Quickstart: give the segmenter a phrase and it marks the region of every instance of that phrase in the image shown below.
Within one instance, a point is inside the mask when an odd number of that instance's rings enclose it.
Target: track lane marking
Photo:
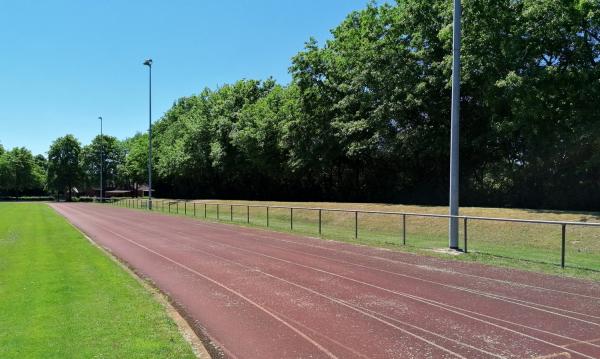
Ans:
[[[534,359],[549,359],[562,358],[566,358],[568,359],[573,357],[567,352],[561,352],[559,353],[555,353],[547,355],[535,357]]]
[[[393,275],[412,279],[467,292],[517,305],[525,306],[531,309],[531,306],[539,306],[555,310],[559,312],[564,312],[593,318],[600,319],[600,316],[596,316],[546,305],[527,301],[493,293],[483,291],[454,285],[446,284],[423,278],[417,276],[404,274],[350,262],[346,261],[304,252],[294,249],[289,249],[270,244],[272,247],[287,250],[306,255],[329,260],[331,261],[387,273]],[[553,313],[553,314],[566,316],[573,319],[586,321],[584,319],[573,317],[560,313]],[[261,236],[256,238],[249,236],[245,238],[250,238],[256,241],[260,240]],[[600,326],[600,324],[593,322],[586,322],[589,324]],[[538,308],[534,308],[541,311],[547,311],[546,309]],[[283,241],[287,243],[291,241]]]
[[[457,307],[453,307],[453,309],[487,318],[491,320],[503,322],[512,325],[535,331],[567,340],[579,342],[577,339],[541,329],[498,318],[475,311]],[[290,249],[288,250],[290,251],[333,261],[346,264],[365,268],[383,272],[394,275],[411,278],[413,277],[393,272],[370,267],[340,260],[334,260],[330,258],[308,253],[305,253],[298,250]],[[598,347],[600,347],[600,345],[589,342],[588,345]],[[437,282],[416,278],[416,279],[437,284]],[[283,247],[274,246],[282,250],[287,250]],[[449,286],[450,288],[459,289],[454,286]],[[432,299],[423,298],[423,300],[430,300]]]
[[[101,228],[101,229],[125,240],[178,266],[224,289],[246,301],[270,316],[293,331],[298,335],[310,343],[331,358],[339,359],[339,358],[311,338],[266,308],[248,298],[242,294],[227,286],[183,264],[176,261],[153,250],[139,243],[124,236],[105,227]],[[80,213],[86,216],[98,220],[95,217],[80,211]]]
[[[181,263],[159,253],[143,245],[109,229],[104,228],[104,230],[129,242],[174,264],[226,290],[239,297],[258,308],[282,324],[283,324],[300,336],[316,347],[331,358],[338,358],[336,356],[321,345],[271,311],[235,290]]]
[[[512,301],[520,301],[520,300],[508,297],[504,298],[496,294],[483,292],[471,289],[453,285],[445,285],[445,284],[417,277],[383,270],[367,266],[359,265],[358,266],[369,269],[375,270],[426,282],[433,284],[449,287],[458,290],[462,290],[467,292],[502,301],[512,304],[522,306],[540,311],[578,321],[581,321],[588,324],[600,327],[600,324],[564,314],[560,313],[555,313],[548,310]],[[544,331],[540,329],[528,327],[514,322],[508,322],[514,325],[519,326],[560,337],[564,337],[559,334]],[[480,313],[476,313],[479,315],[492,318],[495,320],[507,322],[507,321]],[[246,235],[247,239],[249,237],[256,241],[262,239],[263,237],[256,238],[251,235]],[[301,253],[312,256],[328,259],[330,258],[302,252]],[[276,239],[272,237],[267,237],[278,241],[289,242],[299,244],[296,242]],[[352,265],[356,264],[340,260],[335,259],[332,261],[344,262]],[[558,311],[569,311],[559,308],[549,307]],[[572,312],[582,316],[588,316],[590,315],[576,312]],[[238,232],[227,228],[226,230],[240,234]],[[543,304],[531,303],[533,305],[545,306]],[[289,250],[281,247],[274,246],[275,248],[279,248],[285,250]],[[466,309],[454,307],[454,308],[467,311]],[[576,340],[572,338],[566,337],[565,339]],[[221,227],[217,225],[217,230]],[[319,246],[315,246],[319,248],[324,248]],[[213,226],[209,226],[210,228],[214,228]],[[292,251],[296,250],[290,249]]]
[[[588,295],[544,287],[523,283],[477,275],[454,270],[441,269],[429,266],[420,265],[397,259],[392,259],[345,250],[341,249],[337,249],[299,242],[286,240],[266,235],[260,237],[286,242],[292,243],[303,246],[307,246],[332,251],[341,252],[375,259],[395,263],[411,266],[432,271],[450,273],[482,279],[512,285],[532,288],[540,290],[549,291],[596,300],[600,302],[600,297]],[[207,226],[211,228],[218,228],[235,232],[239,234],[254,235],[261,235],[252,232],[252,230],[271,234],[275,231],[262,228],[248,227],[227,223],[215,222],[197,217],[184,216],[180,218],[194,219],[197,226]],[[300,236],[314,240],[333,242],[343,244],[349,244],[347,243],[325,239],[304,234],[298,234],[282,232],[283,235]],[[125,207],[116,207],[128,212],[141,213],[137,210]],[[382,248],[374,247],[370,247],[356,243],[350,244],[371,249],[378,249],[383,250]],[[150,214],[166,216],[167,213],[152,211]],[[417,256],[416,254],[405,252],[398,252],[402,254]],[[233,227],[241,229],[241,231],[227,228],[222,227]],[[178,218],[174,215],[170,215],[169,218]]]
[[[502,295],[454,285],[449,285],[414,276],[407,275],[380,269],[373,267],[363,265],[359,265],[361,267],[385,272],[396,275],[423,281],[434,284],[450,287],[459,290],[463,290],[475,294],[488,297],[494,297],[495,299],[527,307],[531,309],[536,309],[542,311],[547,311],[546,309],[538,308],[532,306],[539,306],[562,312],[575,314],[581,316],[588,317],[600,320],[600,316],[583,313],[546,305],[523,300]],[[264,236],[267,238],[277,241],[309,246],[322,249],[327,249],[326,247],[303,244],[293,241],[283,240],[268,236]],[[374,258],[397,263],[397,261],[391,260],[386,258],[364,255],[356,253],[350,251],[340,250],[341,252]],[[301,252],[304,254],[325,258],[333,261],[344,262],[348,264],[355,265],[353,263],[327,257],[323,257],[309,253]],[[428,270],[432,268],[425,267],[400,261],[399,263],[410,265],[418,268]],[[556,313],[556,315],[560,315],[577,320],[586,321],[583,319],[574,317],[570,317],[566,314]],[[593,322],[587,322],[593,325],[600,326],[600,324]],[[258,235],[246,234],[246,238]],[[450,271],[450,272],[460,275],[463,273]],[[222,229],[234,232],[234,230],[227,228]],[[264,237],[253,238],[257,240]],[[540,286],[534,288],[543,289]],[[438,269],[431,269],[437,271],[441,271]],[[335,249],[328,249],[335,252]],[[211,229],[216,227],[209,226]],[[591,299],[600,299],[593,297]]]
[[[571,346],[580,345],[593,345],[598,346],[592,343],[600,342],[600,338],[595,338],[597,339],[585,340],[575,340],[574,342],[567,344],[566,344],[561,347],[567,348]]]
[[[527,335],[522,333],[516,332],[508,328],[505,328],[492,323],[488,323],[484,321],[483,322],[515,333],[519,335],[524,335],[522,336],[530,337],[531,339],[543,342],[549,345],[556,346],[558,345],[548,342],[544,341],[544,340]],[[408,294],[405,296],[414,297],[415,300],[419,300],[421,298]],[[576,352],[571,350],[571,351],[581,355],[590,358],[584,354]],[[229,246],[235,249],[243,250],[245,250],[237,247]],[[109,216],[104,216],[111,219],[111,220],[115,220]],[[481,321],[483,321],[477,318],[473,318],[472,319]],[[256,252],[256,254],[263,255],[260,253]],[[423,300],[427,301],[431,300],[425,299]],[[335,276],[336,274],[332,273],[331,274]],[[348,278],[349,280],[353,280],[354,279]],[[296,244],[298,243],[296,242],[292,242]],[[367,282],[366,285],[370,285]],[[385,290],[387,289],[383,288],[381,289]],[[398,293],[396,294],[400,295],[402,294]],[[439,305],[433,305],[437,307]],[[447,311],[446,307],[441,309],[446,309]],[[223,243],[219,243],[217,244],[221,244]],[[313,270],[317,270],[319,269],[315,269]],[[428,304],[432,305],[431,303]],[[92,217],[94,216],[89,216]],[[213,242],[215,241],[210,241]],[[295,264],[298,265],[300,264]]]
[[[287,326],[305,339],[306,339],[329,356],[333,358],[338,358],[313,340],[285,321],[275,314],[271,312],[257,303],[246,297],[242,294],[214,280],[187,266],[157,252],[139,243],[111,230],[104,228],[104,230],[113,234],[137,246],[187,270],[192,273],[197,275],[227,290],[254,305],[263,311]],[[419,336],[404,329],[397,327],[395,328],[425,342],[430,345],[463,359],[468,359],[462,356]],[[373,318],[380,321],[378,318],[368,315]],[[257,271],[263,274],[267,274],[259,270]]]
[[[212,228],[218,228],[238,233],[239,234],[261,236],[261,238],[268,238],[277,241],[292,243],[302,246],[307,246],[336,252],[340,252],[359,256],[371,258],[383,261],[416,267],[422,269],[439,272],[456,274],[466,276],[518,286],[528,287],[540,290],[549,291],[570,295],[577,296],[600,301],[600,297],[593,296],[550,288],[542,287],[524,283],[476,275],[455,270],[440,269],[430,266],[425,266],[404,261],[397,259],[393,259],[341,249],[335,249],[317,245],[282,239],[266,235],[255,234],[247,230],[250,229],[270,234],[274,232],[261,228],[238,226],[234,224],[206,221],[195,216],[197,226],[206,226]],[[354,245],[371,249],[385,250],[377,247],[370,247],[356,243],[347,243],[315,237],[309,235],[297,234],[282,232],[283,235],[299,236],[315,240],[331,242],[350,245]],[[234,227],[246,230],[244,231],[237,231],[228,227]],[[416,254],[404,252],[398,252],[398,253],[417,256]],[[194,219],[194,217],[189,217],[189,219]]]
[[[361,311],[342,301],[332,298],[327,298],[328,296],[317,292],[311,289],[275,276],[257,269],[253,270],[274,279],[279,279],[292,285],[326,298],[350,309],[396,329],[404,333],[414,337],[430,345],[459,358],[468,359],[463,356],[426,339],[405,329],[396,326],[368,313],[361,313]],[[161,254],[156,251],[105,227],[101,229],[106,231],[156,255],[169,261],[191,272],[204,278],[225,289],[230,291],[267,312],[267,310],[234,290],[229,288],[223,284],[213,280],[209,277],[202,274],[189,267]],[[216,255],[202,251],[188,245],[184,244],[186,247],[205,254],[231,263],[240,266],[252,269],[252,268]],[[469,348],[469,344],[461,343],[449,338],[445,338],[446,340],[456,342]],[[97,217],[84,213],[81,214],[97,220]],[[426,329],[415,327],[424,332],[428,332]],[[485,351],[472,347],[474,349],[485,353]],[[439,336],[441,335],[431,332],[434,335]],[[497,356],[497,355],[490,353],[490,355]]]
[[[272,256],[249,250],[213,241],[203,236],[201,237],[219,245],[223,245],[235,249],[251,253],[268,258],[320,272],[368,286],[388,292],[436,307],[446,311],[458,314],[466,317],[510,332],[540,342],[544,344],[562,349],[563,347],[557,344],[523,333],[514,330],[503,326],[461,313],[458,313],[443,306],[446,306],[455,309],[453,306],[431,300],[413,295],[400,292],[388,289],[350,278],[337,274],[290,261]],[[594,358],[573,350],[567,349],[569,351],[587,358],[594,359]],[[204,251],[196,249],[193,247],[186,245],[189,248],[205,253]],[[212,256],[219,257],[213,254]],[[194,238],[187,238],[193,240],[193,239]],[[268,273],[262,272],[268,275]]]
[[[522,336],[528,337],[535,340],[541,341],[548,345],[558,346],[558,345],[527,334],[515,331],[512,329],[504,327],[494,323],[489,322],[479,318],[474,317],[464,313],[462,308],[457,308],[450,305],[439,302],[433,300],[395,291],[389,290],[385,288],[375,286],[375,287],[398,295],[410,297],[414,300],[437,307],[443,310],[449,311],[486,324],[498,327]],[[221,242],[216,242],[208,238],[202,236],[200,237],[214,243],[243,251],[248,251],[255,254],[263,256],[271,257],[278,260],[285,261],[285,260],[266,255],[259,252],[256,252],[225,244]],[[367,285],[372,286],[371,284],[355,280],[355,279],[344,277],[349,280],[358,282]],[[507,322],[517,326],[522,326],[517,323],[506,321],[496,318],[494,320]],[[563,337],[559,334],[551,333],[547,333],[554,336]],[[319,271],[320,269],[309,267],[307,268]],[[576,339],[567,337],[563,339],[574,340]],[[337,274],[325,271],[335,276],[339,276]],[[447,306],[455,310],[450,310],[443,306]],[[110,215],[104,215],[105,217],[111,219]],[[459,309],[460,313],[453,311]],[[300,264],[294,263],[295,265],[304,266]],[[139,227],[147,229],[147,227]],[[199,234],[191,234],[197,236]],[[484,316],[483,314],[477,314]],[[544,331],[538,330],[536,330],[542,332]]]

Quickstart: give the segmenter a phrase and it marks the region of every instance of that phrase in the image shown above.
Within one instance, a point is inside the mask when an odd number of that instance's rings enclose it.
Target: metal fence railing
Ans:
[[[454,216],[442,214],[331,208],[308,207],[210,202],[194,202],[170,200],[153,200],[153,211],[190,216],[197,218],[212,219],[272,227],[283,230],[309,232],[323,236],[325,223],[334,229],[332,237],[351,236],[356,240],[361,236],[367,237],[371,236],[380,238],[385,243],[390,244],[389,240],[395,240],[394,244],[407,245],[410,219],[423,233],[436,224],[432,220],[445,220],[443,229],[427,236],[417,230],[412,233],[415,242],[436,239],[438,244],[447,239],[447,219],[456,218],[461,222],[462,251],[468,254],[472,238],[471,229],[479,230],[479,235],[475,237],[480,240],[478,253],[511,257],[520,251],[527,252],[560,250],[559,265],[565,268],[568,248],[567,236],[569,228],[591,228],[594,233],[578,231],[576,234],[580,240],[572,240],[573,247],[585,239],[586,245],[583,255],[581,249],[573,250],[574,263],[572,267],[600,271],[600,223],[471,216]],[[148,209],[148,199],[125,198],[112,200],[113,205],[122,207]],[[525,233],[526,238],[518,242],[507,240],[516,234],[503,234],[507,228],[496,228],[481,223],[511,224],[513,232]],[[533,260],[548,264],[547,257],[548,253],[532,254]],[[331,218],[325,219],[325,215],[336,214],[343,214],[344,218]],[[388,216],[387,223],[368,216]],[[546,226],[541,230],[532,230],[531,226]],[[553,239],[546,239],[556,234],[559,244]],[[385,227],[384,234],[376,233]],[[360,221],[364,219],[365,223],[363,228]],[[522,224],[529,228],[517,227]],[[418,218],[422,222],[413,222]],[[502,247],[513,246],[507,249]]]

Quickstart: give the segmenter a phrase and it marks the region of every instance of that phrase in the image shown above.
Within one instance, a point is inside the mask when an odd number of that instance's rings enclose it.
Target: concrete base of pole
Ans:
[[[432,251],[439,254],[451,255],[454,256],[464,254],[464,252],[463,251],[459,249],[445,248],[438,248],[430,250]]]

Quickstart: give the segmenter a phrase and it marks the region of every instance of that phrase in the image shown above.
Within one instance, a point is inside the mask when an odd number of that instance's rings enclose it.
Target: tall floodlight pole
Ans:
[[[453,13],[453,35],[452,88],[451,121],[450,158],[450,170],[449,199],[450,215],[455,216],[459,216],[459,127],[460,105],[460,71],[461,67],[460,63],[461,43],[461,0],[454,0]],[[458,218],[452,217],[449,220],[449,247],[452,249],[458,249]]]
[[[148,193],[149,197],[148,204],[148,209],[152,211],[152,126],[151,122],[152,114],[152,75],[151,77],[152,69],[152,59],[147,59],[143,64],[149,68],[149,127],[148,131],[149,135],[148,160]]]
[[[103,203],[103,119],[100,115],[98,118],[100,121],[100,202]]]

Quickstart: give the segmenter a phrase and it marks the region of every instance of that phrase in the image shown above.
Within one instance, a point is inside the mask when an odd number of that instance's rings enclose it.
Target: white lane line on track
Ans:
[[[580,345],[589,345],[598,342],[600,342],[600,338],[594,338],[596,339],[577,341],[575,341],[571,343],[563,345],[564,348],[567,348],[571,346]]]
[[[460,290],[464,290],[471,293],[498,300],[504,301],[511,304],[518,305],[555,315],[565,317],[573,320],[580,321],[593,325],[600,326],[600,324],[592,322],[586,321],[582,319],[559,313],[554,313],[554,312],[539,308],[530,306],[524,304],[501,298],[496,298],[494,294],[485,295],[486,293],[473,290],[457,286],[450,286],[448,287]],[[485,317],[490,318],[494,320],[533,330],[565,339],[575,341],[576,339],[554,333],[512,322],[490,316],[480,313],[475,314]],[[396,275],[423,281],[444,286],[448,286],[438,282],[426,280],[418,277],[412,276],[391,272]],[[245,237],[249,237],[255,240],[259,240],[264,237],[259,237],[253,238],[254,236],[245,233]],[[462,308],[452,307],[455,309],[471,313],[471,311]],[[270,237],[268,237],[276,241],[291,242]],[[366,268],[375,270],[384,271],[372,267],[362,266]],[[238,232],[227,228],[227,230],[239,234]],[[552,308],[561,311],[566,311],[562,309],[551,307]],[[444,305],[446,304],[434,301],[435,303]],[[428,301],[432,301],[429,299],[418,297]],[[585,314],[575,312],[580,315],[585,316]],[[223,226],[216,226],[220,230]],[[590,344],[590,346],[599,346],[595,344]],[[542,304],[532,303],[534,305],[540,305]],[[207,226],[210,228],[214,228],[214,226]],[[281,248],[276,246],[275,246],[277,248]]]
[[[507,296],[483,291],[459,286],[446,284],[400,273],[393,272],[376,268],[370,266],[360,265],[361,267],[389,273],[396,275],[423,281],[435,284],[454,288],[454,289],[467,291],[474,294],[489,297],[508,302],[518,305],[522,305],[527,307],[536,306],[547,308],[549,310],[555,310],[561,312],[574,314],[585,317],[600,319],[600,316],[593,315],[546,305],[514,298]],[[245,237],[251,237],[256,236],[256,239],[268,238],[274,241],[277,241],[296,244],[302,246],[308,246],[323,249],[327,249],[334,252],[337,250],[329,248],[280,239],[275,237],[244,233]],[[340,250],[340,252],[378,259],[395,263],[399,263],[416,267],[422,269],[431,270],[431,268],[400,261],[391,260],[386,258],[372,256],[355,253],[350,251]],[[327,257],[324,257],[308,253],[302,252],[304,254],[328,259],[334,261],[342,262],[353,265],[353,263]],[[450,272],[459,275],[463,273],[443,270],[446,273]],[[236,232],[237,231],[227,228],[222,228],[228,231]],[[544,288],[532,286],[538,290]],[[590,297],[590,299],[596,299],[600,300],[600,298]],[[546,311],[545,309],[535,308],[542,311]],[[528,284],[522,286],[531,287]],[[208,225],[211,229],[215,227]],[[553,291],[552,289],[543,289]],[[483,279],[487,277],[479,277]],[[600,326],[600,324],[596,323],[596,325]]]
[[[93,236],[89,235],[83,228],[76,224],[71,221],[67,216],[67,214],[69,211],[64,208],[59,208],[53,205],[49,205],[52,209],[67,220],[67,222],[77,230],[81,232],[86,236],[94,241],[97,245],[116,256],[117,253],[111,252],[109,248],[100,244],[93,240]],[[239,358],[235,354],[229,351],[224,345],[214,338],[210,336],[209,340],[218,347],[218,349],[224,353],[227,358],[235,359]],[[91,216],[86,213],[81,212],[83,211],[79,211],[80,214],[90,217]]]
[[[464,313],[465,310],[458,308],[439,302],[409,294],[403,293],[405,296],[410,297],[414,300],[434,306],[444,310],[452,312],[472,319],[510,331],[522,336],[528,336],[528,335],[484,320]],[[248,251],[240,248],[224,244],[220,242],[216,242],[203,236],[201,236],[211,242],[230,247],[231,248],[246,251]],[[549,332],[546,334],[550,334],[556,337],[560,337],[567,340],[576,341],[576,339]],[[500,321],[517,326],[523,327],[525,326],[519,324],[497,318],[493,318],[493,320]],[[259,252],[249,251],[257,255],[267,256]],[[544,331],[534,328],[530,328],[539,332],[544,332]],[[398,295],[402,295],[401,292],[391,291]],[[543,341],[544,340],[533,336],[534,339]],[[446,306],[454,309],[450,310],[444,306]],[[315,268],[309,267],[314,270],[320,270]],[[454,310],[456,310],[462,311],[459,313]],[[485,316],[482,313],[477,315]],[[109,216],[104,216],[107,218],[112,218]],[[353,280],[351,277],[346,279]],[[384,287],[383,290],[387,290]],[[366,285],[371,285],[367,283]],[[275,259],[282,260],[277,258]],[[194,235],[198,234],[191,234]]]
[[[470,293],[489,298],[495,299],[513,304],[529,307],[532,306],[538,306],[546,308],[549,310],[554,310],[561,312],[569,313],[596,319],[600,319],[600,317],[546,305],[541,304],[518,299],[496,294],[454,285],[447,284],[426,279],[417,276],[404,274],[390,271],[369,266],[362,265],[338,259],[318,255],[300,251],[302,250],[291,249],[270,244],[272,247],[309,256],[323,259],[348,265],[372,270],[400,277],[408,278],[428,283],[446,287]],[[260,237],[255,238],[250,237],[256,241],[260,240]],[[600,324],[593,322],[598,326],[600,326]],[[540,330],[538,329],[527,327],[531,329]],[[543,309],[538,309],[542,311],[547,311]]]
[[[250,229],[269,234],[274,232],[266,229],[258,228],[250,228],[227,223],[219,223],[204,221],[196,217],[196,225],[222,229],[245,235],[253,235],[278,241],[293,243],[302,246],[307,246],[336,252],[340,252],[379,260],[394,263],[416,267],[422,269],[460,275],[517,286],[527,287],[545,291],[557,292],[558,293],[586,298],[600,301],[600,297],[571,292],[567,291],[537,286],[523,283],[466,273],[454,270],[443,269],[415,264],[410,262],[371,255],[340,249],[331,248],[317,245],[298,242],[265,235],[232,229],[226,227],[235,227],[244,230]],[[305,237],[313,240],[328,241],[343,244],[347,243],[313,237],[307,235],[297,234],[299,236]],[[371,249],[378,249],[355,243],[351,244]],[[294,235],[296,234],[282,233],[284,235]],[[411,255],[411,253],[401,253]],[[193,217],[188,218],[193,220]]]
[[[522,302],[527,304],[536,306],[537,305],[554,310],[600,319],[600,317],[554,307],[532,302],[526,301],[492,293],[482,291],[459,286],[455,285],[447,284],[423,278],[417,276],[404,274],[377,268],[333,258],[305,252],[299,250],[282,247],[272,244],[269,245],[272,247],[309,256],[356,267],[372,270],[392,275],[416,280],[424,282],[454,289],[474,294],[507,302],[513,304],[522,305],[514,302]],[[530,329],[539,330],[538,329],[520,325]],[[261,238],[251,238],[257,241]],[[487,316],[485,314],[477,313],[484,316]],[[494,318],[495,319],[503,321],[502,319]]]
[[[107,228],[102,229],[129,242],[182,268],[220,287],[241,298],[259,309],[290,329],[298,335],[313,345],[331,358],[338,358],[333,354],[317,342],[312,339],[289,323],[284,320],[274,313],[235,290],[201,273],[185,265],[159,253],[137,242],[126,237]]]
[[[186,245],[190,249],[221,260],[234,265],[251,270],[273,279],[281,281],[290,285],[304,290],[315,295],[325,298],[332,302],[336,303],[383,323],[393,328],[414,336],[417,335],[380,318],[381,317],[400,323],[411,328],[457,344],[489,355],[498,358],[504,358],[501,356],[484,350],[454,339],[447,337],[417,326],[403,322],[380,313],[370,310],[358,305],[349,303],[343,300],[317,291],[275,275],[263,271],[257,267],[252,267],[226,258],[215,254],[211,253]],[[432,342],[426,342],[450,353],[454,354],[462,358],[459,354],[453,352]]]
[[[465,357],[433,342],[427,339],[379,318],[352,306],[343,301],[317,292],[311,289],[270,274],[257,269],[230,260],[198,249],[185,244],[184,246],[194,251],[200,252],[206,255],[214,257],[238,266],[244,267],[272,278],[280,280],[289,284],[310,292],[316,295],[324,297],[331,301],[346,307],[368,317],[400,331],[441,350],[459,358],[466,359]],[[420,331],[434,335],[458,344],[495,357],[501,357],[497,355],[455,340],[440,335],[419,327],[408,324],[407,325],[415,328]],[[102,229],[113,234],[129,242],[164,258],[176,264],[177,262],[139,243],[109,229],[105,228]],[[97,216],[93,216],[82,212],[83,215],[98,220]],[[204,278],[209,278],[202,275],[190,268],[195,274],[199,274]],[[113,220],[115,219],[107,216],[103,216],[108,220]],[[188,267],[182,264],[184,268],[189,270]],[[181,234],[176,235],[183,237]],[[140,226],[136,224],[133,226]]]
[[[266,308],[248,298],[242,294],[227,286],[183,264],[176,261],[153,250],[139,243],[124,236],[103,226],[102,230],[106,231],[139,247],[176,265],[190,272],[239,297],[257,308],[287,327],[331,358],[339,359],[332,353],[308,336]],[[93,216],[83,212],[84,211],[79,211],[79,213],[87,217],[89,217],[97,221],[98,220],[97,216]]]
[[[542,333],[571,341],[578,341],[577,339],[537,328],[521,324],[498,318],[474,311],[456,307],[453,307],[453,310],[457,310],[467,314],[475,314],[488,319],[497,321]],[[438,284],[456,289],[462,288],[451,285],[444,285],[440,283],[419,278],[379,269],[344,261],[307,253],[292,249],[288,249],[283,247],[273,246],[276,248],[306,255],[312,256],[323,259],[342,263],[374,270],[403,277],[411,278],[421,280],[429,283]],[[426,298],[418,297],[424,300],[431,301],[437,304],[441,303]],[[600,347],[600,345],[589,342],[588,346]],[[218,244],[227,245],[220,242]],[[471,292],[468,288],[466,292]],[[237,246],[232,248],[238,248]]]
[[[129,242],[137,246],[187,270],[192,273],[197,275],[225,289],[247,301],[287,326],[305,339],[306,339],[329,356],[333,358],[338,358],[328,351],[326,349],[275,314],[240,293],[213,279],[200,273],[189,267],[155,251],[139,243],[111,230],[104,228],[104,230]],[[428,340],[404,329],[397,327],[395,328],[425,342],[439,349],[462,359],[468,359],[459,354],[451,351]],[[381,322],[380,319],[367,313],[366,315]],[[354,307],[350,309],[356,310]],[[266,273],[259,271],[264,274]]]
[[[352,348],[351,348],[336,340],[322,333],[320,333],[313,329],[297,321],[286,316],[281,313],[278,313],[279,316],[286,320],[311,333],[316,337],[318,337],[333,343],[337,345],[345,350],[350,351],[358,357],[365,359],[370,359],[370,357],[358,352]]]
[[[213,241],[203,236],[201,237],[216,244],[243,251],[275,260],[320,272],[368,286],[397,295],[436,307],[440,309],[466,317],[498,328],[545,344],[551,346],[561,349],[563,349],[563,347],[557,344],[523,333],[514,330],[494,323],[459,312],[454,311],[455,307],[428,299],[409,294],[388,289],[374,285],[320,269],[308,266],[272,256],[249,250]],[[588,358],[593,358],[577,351],[564,348],[571,352]],[[206,252],[187,245],[185,246],[206,254]],[[193,238],[187,237],[186,238],[193,240]],[[212,254],[212,256],[219,257],[219,256]],[[385,316],[384,314],[378,313],[380,315]],[[183,235],[175,233],[180,236]]]
[[[195,224],[199,226],[207,226],[212,228],[216,227],[235,232],[238,234],[251,235],[259,235],[262,237],[280,241],[292,243],[303,246],[307,246],[332,251],[341,252],[388,262],[406,265],[428,270],[449,273],[512,285],[559,293],[574,296],[582,297],[595,300],[600,301],[600,297],[571,292],[567,291],[549,288],[523,283],[477,275],[454,270],[443,269],[415,264],[410,262],[371,255],[339,249],[335,249],[327,247],[286,240],[274,237],[253,233],[247,230],[253,230],[264,233],[270,234],[274,232],[268,229],[252,227],[252,228],[247,227],[230,223],[214,222],[197,217],[184,216],[179,218],[187,218],[191,220],[195,220]],[[334,242],[342,244],[346,243],[314,237],[307,235],[282,232],[283,235],[300,236],[315,240]],[[157,212],[152,212],[150,214],[166,216],[169,218],[178,218],[172,214],[167,216],[167,213]],[[130,213],[141,213],[140,211],[129,208],[124,208],[120,208]],[[355,243],[352,244],[371,249],[378,249]],[[240,228],[236,230],[222,227],[231,227]],[[417,255],[410,253],[401,253],[408,255]]]
[[[571,355],[569,353],[565,352],[558,352],[560,353],[555,353],[548,355],[540,356],[533,358],[536,359],[552,359],[567,358],[567,359],[571,358]]]
[[[317,271],[328,273],[331,275],[341,277],[351,281],[354,281],[368,286],[372,286],[379,289],[393,293],[397,295],[405,297],[427,304],[437,307],[443,310],[449,311],[484,323],[531,339],[554,347],[563,348],[558,345],[533,336],[510,329],[487,321],[448,309],[447,307],[462,310],[459,308],[455,308],[449,305],[413,295],[395,291],[389,290],[385,288],[374,286],[368,283],[363,282],[329,272],[295,263],[260,253],[236,247],[213,241],[203,236],[201,237],[208,240],[211,242],[230,247],[236,249],[253,253],[259,255],[286,262],[311,269]],[[593,358],[582,353],[572,350],[566,349],[572,352],[587,358]],[[110,220],[114,220],[114,218],[104,215]],[[519,326],[516,322],[511,324]],[[556,336],[561,336],[553,333],[551,333]],[[495,321],[500,319],[494,318]],[[146,229],[148,227],[141,227]]]

